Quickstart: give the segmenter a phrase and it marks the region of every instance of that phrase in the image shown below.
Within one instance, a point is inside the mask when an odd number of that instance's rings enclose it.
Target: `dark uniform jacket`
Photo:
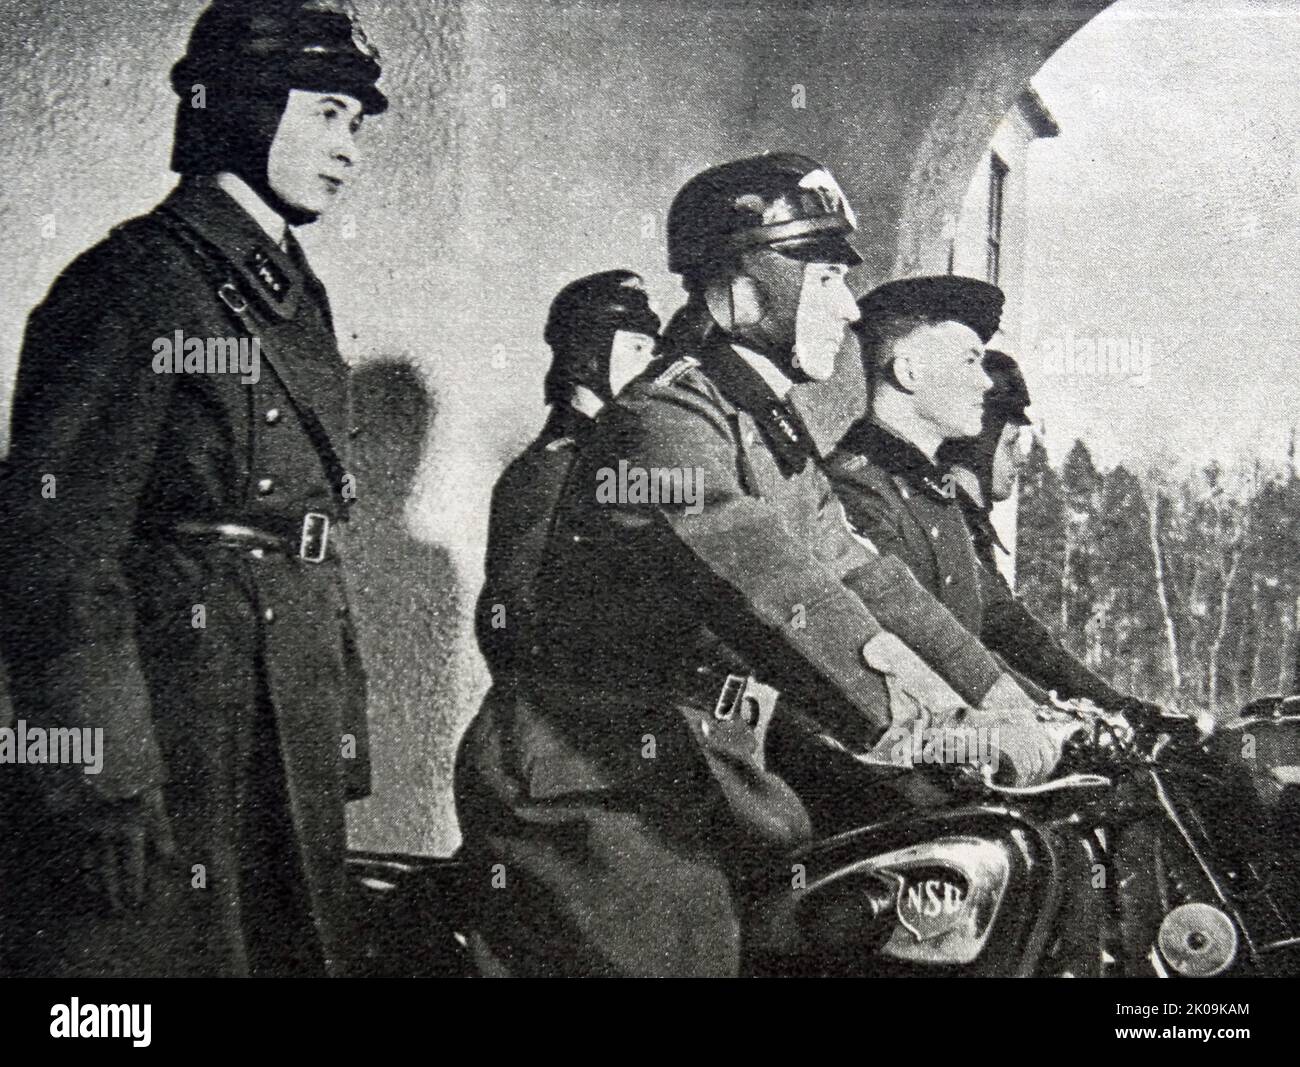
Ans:
[[[979,505],[963,490],[958,488],[957,499],[967,523],[982,573],[985,606],[980,631],[982,639],[1012,667],[1046,690],[1054,690],[1063,698],[1084,697],[1106,708],[1115,709],[1131,704],[1131,700],[1116,690],[1069,652],[1055,634],[1028,609],[1015,594],[997,566],[995,551],[1005,551],[985,509]]]
[[[17,715],[30,723],[103,729],[106,753],[102,775],[75,777],[77,786],[108,802],[162,783],[178,844],[175,868],[155,868],[154,906],[145,916],[68,934],[103,949],[101,960],[85,949],[76,967],[132,973],[243,973],[249,966],[242,928],[263,908],[240,898],[240,869],[279,861],[275,883],[297,882],[320,954],[336,957],[345,834],[344,802],[370,790],[364,688],[337,552],[337,526],[325,561],[314,565],[286,552],[239,550],[174,534],[178,521],[235,522],[277,533],[296,546],[307,512],[343,518],[345,480],[334,444],[345,435],[347,367],[338,352],[327,297],[292,236],[284,253],[233,199],[211,182],[187,180],[156,210],[120,226],[66,269],[29,320],[19,366],[5,495],[3,632]],[[235,373],[162,373],[165,339],[259,338],[261,377],[252,385]]]
[[[508,465],[493,489],[485,564],[485,582],[477,604],[476,629],[479,645],[495,678],[511,669],[519,655],[529,659],[534,643],[526,634],[535,613],[536,584],[545,545],[562,488],[582,438],[593,420],[567,403],[554,406],[538,438]]]
[[[763,757],[766,731],[809,719],[857,743],[868,744],[892,721],[887,682],[865,660],[864,645],[883,635],[883,620],[975,704],[1001,676],[994,659],[896,563],[870,554],[852,535],[817,459],[830,449],[812,438],[794,406],[779,399],[726,343],[712,338],[675,348],[600,414],[570,473],[547,547],[538,607],[541,650],[535,675],[493,689],[461,745],[455,794],[468,864],[480,886],[478,928],[501,969],[518,974],[728,974],[739,967],[740,931],[735,884],[750,863],[806,840],[813,829],[800,797]],[[636,486],[642,476],[659,476],[660,495],[651,501]],[[699,498],[682,491],[688,471]],[[662,489],[675,472],[679,493]]]
[[[902,559],[923,587],[940,600],[965,627],[1023,677],[1045,690],[1055,689],[1060,697],[1087,697],[1112,708],[1123,698],[1069,654],[1054,636],[1019,603],[998,570],[993,556],[996,534],[983,512],[972,515],[973,501],[962,506],[962,493],[951,474],[934,465],[914,446],[874,424],[863,422],[853,428],[832,458],[828,471],[853,527],[881,552]]]

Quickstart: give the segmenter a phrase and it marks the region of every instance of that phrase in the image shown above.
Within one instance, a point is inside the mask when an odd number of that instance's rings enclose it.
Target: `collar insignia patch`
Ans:
[[[260,249],[255,249],[245,263],[248,268],[274,296],[277,301],[283,301],[291,288],[291,281],[268,254]]]

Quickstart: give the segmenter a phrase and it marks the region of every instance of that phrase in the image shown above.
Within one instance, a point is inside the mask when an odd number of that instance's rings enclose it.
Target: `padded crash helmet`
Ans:
[[[726,163],[705,171],[688,181],[673,200],[667,220],[668,269],[683,276],[689,286],[692,280],[706,280],[731,264],[745,251],[766,246],[801,261],[858,264],[862,261],[846,237],[857,229],[856,216],[831,172],[816,160],[794,153],[770,153]]]
[[[552,302],[543,336],[553,351],[553,360],[545,381],[545,397],[548,403],[558,403],[576,385],[584,385],[606,400],[612,397],[610,382],[611,347],[617,331],[641,333],[657,341],[661,323],[651,305],[641,276],[629,270],[610,270],[583,277],[565,285]]]
[[[351,0],[214,0],[195,22],[184,57],[172,69],[171,82],[178,95],[187,97],[196,83],[238,84],[250,92],[277,92],[291,89],[344,92],[360,101],[366,114],[380,114],[388,108],[388,99],[375,85],[381,76],[380,55],[362,28]]]
[[[629,270],[610,270],[580,278],[566,285],[552,301],[544,333],[545,342],[554,349],[562,348],[593,334],[612,334],[619,330],[646,334],[653,338],[658,336],[661,322],[652,308],[641,277]]]

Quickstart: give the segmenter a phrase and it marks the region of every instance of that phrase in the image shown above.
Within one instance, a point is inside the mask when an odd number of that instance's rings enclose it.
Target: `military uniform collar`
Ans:
[[[217,250],[229,263],[238,277],[233,279],[244,295],[256,301],[260,308],[282,318],[293,318],[305,287],[305,258],[291,234],[287,238],[289,251],[282,250],[247,210],[212,178],[185,178],[162,205]]]
[[[742,345],[732,342],[730,347],[737,354],[760,376],[774,394],[782,400],[786,400],[795,383],[770,360],[758,353]]]
[[[917,490],[935,499],[950,503],[953,498],[950,473],[930,460],[920,449],[870,420],[863,420],[850,431],[844,443],[846,450],[863,455],[890,474],[902,479]]]
[[[820,454],[802,418],[735,347],[719,336],[710,345],[707,340],[698,355],[701,367],[726,399],[737,408],[749,414],[762,432],[783,470],[789,475],[803,470],[809,458]]]
[[[977,547],[982,550],[996,547],[1006,554],[1011,554],[1002,541],[991,521],[989,510],[976,502],[963,488],[958,487],[957,499]]]
[[[593,423],[593,419],[567,403],[555,404],[551,409],[541,434],[544,440],[549,441],[560,438],[572,438]]]
[[[244,209],[259,225],[271,240],[283,249],[287,248],[286,241],[288,230],[287,222],[272,208],[241,178],[231,172],[223,172],[215,176],[215,183]]]

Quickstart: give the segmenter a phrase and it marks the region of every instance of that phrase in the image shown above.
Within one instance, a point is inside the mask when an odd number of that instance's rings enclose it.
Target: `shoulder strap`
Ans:
[[[199,262],[208,276],[217,286],[216,295],[232,319],[242,328],[246,328],[249,300],[237,283],[225,256],[167,207],[159,209],[159,216],[167,229]],[[345,517],[351,502],[343,490],[347,473],[346,468],[316,412],[305,399],[301,390],[294,390],[285,379],[284,367],[276,366],[274,371],[285,383],[290,400],[301,419],[324,467],[340,509],[340,515]],[[271,335],[274,349],[274,335],[278,328],[272,321],[257,323],[259,333]]]

